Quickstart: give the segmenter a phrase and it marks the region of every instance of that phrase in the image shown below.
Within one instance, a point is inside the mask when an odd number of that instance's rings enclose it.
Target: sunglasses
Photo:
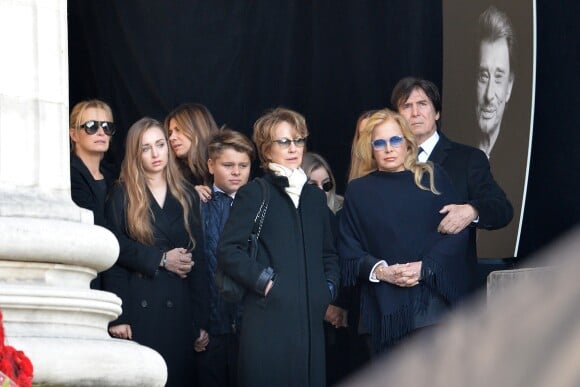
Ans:
[[[101,127],[106,135],[111,136],[115,133],[116,127],[114,123],[108,121],[104,121],[88,120],[79,127],[83,128],[88,135],[93,135],[98,132],[99,126]]]
[[[292,139],[284,138],[277,140],[273,140],[273,142],[278,144],[282,149],[288,149],[293,142],[296,147],[300,148],[304,147],[306,142],[306,137],[298,137],[300,138]]]
[[[391,147],[398,147],[403,143],[404,139],[404,137],[396,135],[397,136],[393,136],[388,139],[377,139],[371,142],[371,144],[374,150],[381,150],[385,149],[385,148],[388,142],[389,143]]]
[[[321,188],[324,192],[328,192],[333,189],[333,185],[332,181],[328,181],[324,183],[323,183]],[[318,187],[318,184],[314,182],[309,182],[309,184],[314,185]]]

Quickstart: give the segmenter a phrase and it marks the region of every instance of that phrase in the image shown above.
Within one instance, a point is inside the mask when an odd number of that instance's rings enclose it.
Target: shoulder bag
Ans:
[[[269,189],[262,178],[256,178],[255,181],[260,185],[262,196],[262,201],[259,209],[254,219],[254,225],[251,233],[248,239],[248,254],[253,261],[257,259],[258,241],[260,233],[267,210],[269,203]],[[246,293],[246,288],[235,281],[222,271],[218,264],[215,280],[220,295],[226,302],[236,303],[240,302],[244,297]]]

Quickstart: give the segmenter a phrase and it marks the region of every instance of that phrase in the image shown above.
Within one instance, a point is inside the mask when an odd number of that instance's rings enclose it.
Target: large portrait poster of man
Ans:
[[[533,117],[535,49],[535,20],[533,0],[443,0],[443,40],[444,46],[442,128],[446,135],[455,141],[479,148],[488,156],[494,178],[506,193],[514,208],[514,218],[507,227],[495,231],[478,230],[478,257],[483,258],[500,258],[516,256],[527,181]]]

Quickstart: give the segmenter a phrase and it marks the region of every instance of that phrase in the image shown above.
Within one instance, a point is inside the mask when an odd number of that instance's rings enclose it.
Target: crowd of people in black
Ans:
[[[183,104],[171,112],[163,123],[146,116],[133,124],[128,131],[120,174],[117,179],[103,160],[116,129],[111,108],[101,100],[81,101],[72,108],[70,119],[72,200],[78,205],[93,212],[95,224],[110,229],[119,240],[120,254],[114,266],[102,273],[90,284],[92,288],[113,292],[122,299],[122,314],[108,325],[113,338],[134,341],[159,351],[168,366],[167,386],[333,386],[375,358],[392,350],[409,336],[442,323],[447,312],[475,289],[476,229],[498,229],[509,224],[514,213],[506,195],[493,179],[487,157],[481,150],[450,141],[440,128],[441,104],[438,88],[430,81],[411,77],[402,79],[393,90],[390,108],[364,112],[357,121],[352,146],[349,182],[344,197],[336,194],[336,183],[331,167],[320,154],[305,151],[309,132],[303,115],[281,106],[268,111],[256,120],[251,141],[245,134],[217,125],[208,108],[198,103]],[[245,290],[243,300],[234,304],[223,297],[215,275],[220,270]],[[257,225],[257,215],[261,213],[255,255],[248,250],[248,238]],[[264,175],[250,182],[251,167],[257,156]]]

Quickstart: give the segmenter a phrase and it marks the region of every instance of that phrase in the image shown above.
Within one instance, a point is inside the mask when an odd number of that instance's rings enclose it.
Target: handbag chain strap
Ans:
[[[256,233],[256,239],[258,239],[261,231],[264,220],[269,204],[269,192],[265,182],[261,178],[257,178],[258,183],[260,186],[262,193],[262,202],[260,206],[259,210],[254,221],[255,225],[259,218],[259,221]]]

